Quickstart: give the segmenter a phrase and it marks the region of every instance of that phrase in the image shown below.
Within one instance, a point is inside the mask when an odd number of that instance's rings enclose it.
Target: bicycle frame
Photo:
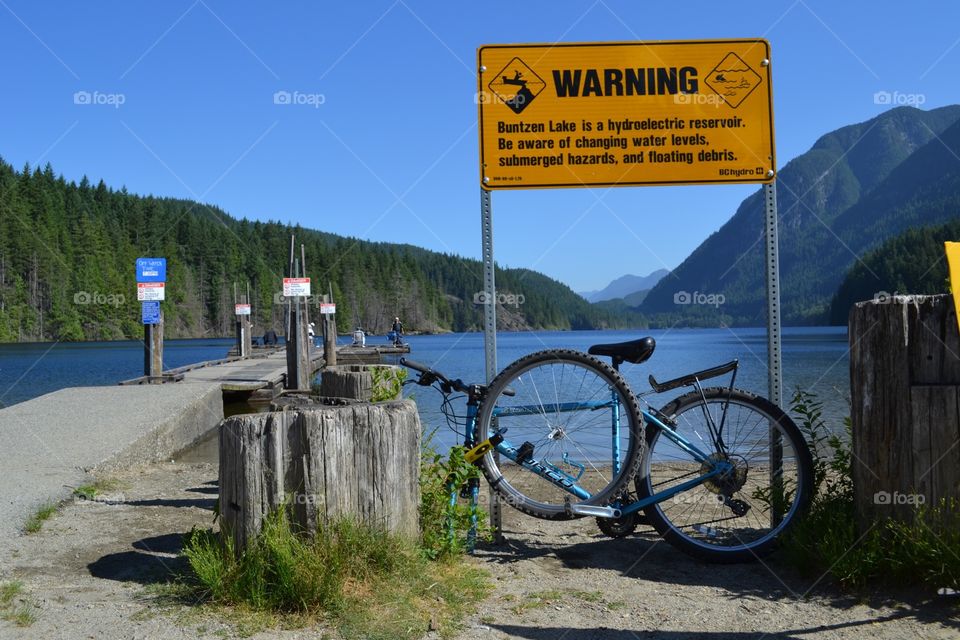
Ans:
[[[730,471],[733,467],[728,461],[715,460],[651,413],[641,410],[642,417],[647,428],[655,428],[695,460],[710,469],[706,473],[645,498],[619,508],[622,516],[632,514],[654,503],[665,501],[678,494],[693,488],[718,475]],[[498,407],[491,413],[495,417],[534,415],[546,413],[563,413],[577,411],[591,411],[609,408],[614,410],[611,428],[614,445],[614,457],[612,461],[615,471],[619,471],[619,438],[620,434],[619,401],[614,392],[612,400],[600,401],[559,403],[550,405]],[[519,449],[506,439],[495,447],[499,454],[556,485],[581,500],[588,500],[592,495],[576,483],[580,476],[573,477],[547,461],[525,459],[520,461]],[[477,405],[468,407],[467,422],[468,439],[475,443]]]

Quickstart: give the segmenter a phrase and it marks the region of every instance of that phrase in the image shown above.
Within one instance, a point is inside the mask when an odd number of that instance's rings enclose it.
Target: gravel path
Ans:
[[[646,532],[624,540],[602,538],[592,520],[558,523],[535,520],[512,511],[505,514],[508,545],[480,549],[474,561],[490,570],[495,589],[468,620],[457,640],[490,638],[633,640],[637,638],[691,639],[796,638],[960,638],[960,610],[956,601],[902,593],[897,600],[844,598],[777,564],[716,567],[697,563]],[[209,527],[216,493],[216,466],[182,461],[117,474],[122,486],[99,501],[76,501],[63,508],[38,534],[8,538],[0,555],[0,581],[20,579],[37,621],[25,629],[0,620],[0,638],[154,639],[219,638],[237,636],[237,630],[214,616],[159,608],[150,595],[150,587],[184,566],[178,555],[182,535],[195,526]],[[253,638],[320,638],[330,631],[315,628],[262,632]]]
[[[660,539],[652,528],[642,527],[630,538],[613,540],[600,533],[593,519],[564,522],[539,521],[510,510],[504,513],[505,547],[482,547],[476,556],[494,576],[495,588],[459,638],[562,640],[706,639],[710,640],[756,638],[780,639],[889,638],[960,638],[960,602],[913,593],[899,594],[899,598],[849,598],[832,591],[816,577],[804,577],[773,560],[757,564],[716,566],[695,561]]]

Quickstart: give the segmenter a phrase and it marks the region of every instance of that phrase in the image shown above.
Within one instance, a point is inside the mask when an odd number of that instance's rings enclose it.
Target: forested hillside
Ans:
[[[306,246],[307,272],[313,279],[314,294],[331,290],[338,305],[338,328],[345,332],[357,324],[376,332],[386,331],[394,315],[401,315],[409,331],[472,330],[482,326],[482,274],[480,262],[410,246],[362,241],[275,222],[236,220],[220,209],[192,201],[134,195],[83,179],[79,184],[65,180],[48,165],[43,169],[26,167],[19,172],[0,159],[0,341],[71,340],[133,338],[143,336],[135,290],[134,260],[144,255],[168,258],[167,298],[163,305],[168,337],[189,337],[231,334],[233,320],[233,285],[251,286],[255,332],[269,325],[281,328],[282,306],[276,302],[288,257],[291,232]],[[501,328],[587,329],[641,323],[636,314],[594,308],[566,286],[539,273],[521,269],[498,269],[496,275],[500,301],[498,316]]]
[[[952,106],[926,111],[905,107],[892,109],[868,121],[839,129],[820,138],[809,151],[789,162],[779,173],[777,187],[780,233],[781,294],[784,321],[789,324],[819,323],[827,320],[831,297],[857,256],[873,248],[909,226],[940,223],[960,214],[956,206],[960,192],[960,164],[955,160],[960,151],[960,107]],[[744,200],[733,217],[701,244],[683,263],[649,292],[639,309],[653,321],[700,322],[711,316],[714,323],[763,324],[765,315],[762,192],[758,192]],[[678,291],[723,296],[723,304],[715,306],[673,303]]]
[[[864,256],[849,271],[834,297],[830,309],[830,324],[847,325],[850,308],[855,302],[874,299],[885,300],[896,294],[933,294],[949,292],[948,279],[948,268],[944,250],[944,241],[960,241],[960,218],[942,225],[910,229],[884,243]]]

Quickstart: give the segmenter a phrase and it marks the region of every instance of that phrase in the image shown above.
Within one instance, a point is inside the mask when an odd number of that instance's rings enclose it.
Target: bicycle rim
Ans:
[[[677,399],[661,411],[674,419],[676,431],[701,451],[716,459],[723,459],[733,464],[734,472],[715,477],[645,509],[651,523],[670,543],[695,556],[712,561],[733,562],[753,560],[770,551],[779,537],[805,508],[812,491],[812,463],[805,442],[796,426],[779,408],[765,400],[744,392],[715,388],[705,390],[706,406],[698,393],[691,393]],[[659,493],[707,473],[710,465],[698,462],[657,429],[648,427],[648,452],[637,478],[638,495],[645,497]],[[718,452],[713,444],[707,414],[716,427],[723,421],[722,435],[726,450]]]
[[[639,463],[642,440],[638,408],[630,390],[617,372],[599,360],[576,351],[550,350],[530,355],[510,365],[492,382],[479,415],[480,439],[486,439],[498,429],[505,429],[506,443],[517,449],[527,446],[530,462],[553,475],[570,481],[590,495],[578,494],[503,455],[487,454],[483,461],[483,471],[493,487],[509,505],[536,517],[554,519],[574,517],[566,508],[566,504],[602,505],[613,499],[630,481]],[[503,392],[511,389],[515,395],[509,396]]]

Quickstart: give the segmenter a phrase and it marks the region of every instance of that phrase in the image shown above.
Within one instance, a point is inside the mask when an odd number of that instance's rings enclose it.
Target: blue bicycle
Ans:
[[[649,337],[627,342],[592,346],[587,352],[553,348],[528,355],[507,366],[488,386],[453,380],[419,363],[401,358],[401,363],[420,373],[415,383],[438,388],[444,395],[444,408],[450,408],[450,393],[465,393],[467,407],[463,434],[467,460],[479,464],[488,483],[507,504],[531,516],[552,520],[594,516],[603,532],[616,538],[629,535],[641,521],[654,527],[667,541],[691,555],[714,562],[739,562],[757,559],[772,550],[781,536],[804,511],[813,493],[813,463],[805,440],[793,421],[773,403],[735,387],[737,360],[661,383],[649,375],[650,391],[635,395],[618,371],[622,363],[642,364],[652,356],[656,342]],[[658,410],[640,399],[682,387],[692,388]],[[701,381],[731,373],[728,386],[704,388]],[[463,491],[476,502],[480,486],[478,481]],[[611,358],[610,366],[595,356]]]

